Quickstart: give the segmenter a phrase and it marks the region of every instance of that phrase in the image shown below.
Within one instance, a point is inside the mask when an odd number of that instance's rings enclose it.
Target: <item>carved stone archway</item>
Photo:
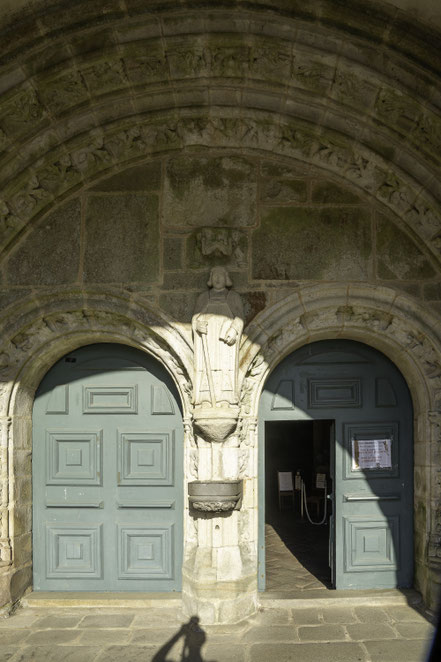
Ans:
[[[189,421],[191,385],[191,353],[187,338],[162,314],[153,311],[140,300],[126,298],[115,292],[82,292],[59,293],[56,299],[48,295],[37,302],[32,298],[22,301],[4,323],[1,330],[0,369],[2,375],[0,428],[2,471],[0,478],[1,511],[0,564],[6,570],[1,576],[3,587],[13,604],[32,583],[32,549],[31,544],[32,510],[31,464],[32,450],[32,409],[35,392],[43,376],[54,363],[66,353],[83,345],[101,342],[113,342],[130,345],[151,354],[162,363],[174,379],[182,401],[185,435],[185,463],[192,443],[191,426]]]
[[[350,287],[334,284],[327,287],[319,286],[305,287],[257,316],[246,330],[248,335],[242,346],[242,401],[243,429],[247,431],[249,445],[254,430],[253,452],[257,446],[256,422],[260,395],[269,372],[287,355],[303,345],[320,340],[340,338],[362,342],[383,352],[400,369],[409,387],[414,405],[415,557],[415,585],[422,593],[428,605],[435,607],[437,603],[437,587],[441,584],[440,520],[441,488],[439,460],[441,437],[441,339],[438,321],[428,311],[406,295],[398,295],[390,289],[363,285]],[[426,525],[426,513],[430,520],[430,529]]]

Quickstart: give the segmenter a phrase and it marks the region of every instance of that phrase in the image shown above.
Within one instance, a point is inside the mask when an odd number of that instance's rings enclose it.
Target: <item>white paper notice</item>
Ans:
[[[367,440],[356,440],[352,439],[352,470],[367,469],[392,469],[391,446],[391,439]]]

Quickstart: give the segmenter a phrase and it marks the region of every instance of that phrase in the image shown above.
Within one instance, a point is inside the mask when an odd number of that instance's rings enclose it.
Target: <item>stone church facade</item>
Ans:
[[[184,430],[184,478],[182,595],[188,614],[199,612],[206,622],[231,622],[255,611],[257,602],[258,434],[259,399],[269,374],[288,354],[309,343],[337,338],[362,342],[382,352],[399,368],[411,392],[414,420],[414,585],[431,609],[436,604],[441,575],[441,185],[440,172],[441,116],[439,31],[389,3],[331,1],[179,2],[98,0],[24,9],[3,26],[0,66],[0,174],[2,181],[0,208],[0,605],[12,605],[32,586],[32,414],[35,392],[46,373],[60,358],[82,346],[108,342],[131,346],[156,358],[172,376],[180,397]],[[196,303],[214,266],[224,267],[243,306],[243,328],[237,336],[237,419],[226,437],[214,439],[195,424],[195,333],[192,322]],[[188,502],[188,484],[197,481],[241,481],[243,495],[239,509],[195,515]]]

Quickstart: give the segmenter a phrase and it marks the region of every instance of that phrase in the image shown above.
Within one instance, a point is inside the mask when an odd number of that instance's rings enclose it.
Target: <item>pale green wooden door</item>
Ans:
[[[365,345],[351,341],[338,340],[318,342],[304,347],[287,357],[269,377],[262,396],[260,410],[260,542],[259,585],[263,590],[265,573],[264,526],[264,423],[273,420],[335,420],[335,438],[331,452],[333,459],[333,513],[330,529],[333,584],[337,588],[383,588],[411,586],[413,577],[413,483],[412,404],[407,386],[400,372],[386,357]]]
[[[120,345],[102,344],[80,348],[59,361],[43,379],[35,398],[33,424],[33,488],[34,510],[33,535],[34,589],[61,591],[172,591],[181,589],[183,474],[183,427],[177,391],[169,375],[156,360],[134,349]]]

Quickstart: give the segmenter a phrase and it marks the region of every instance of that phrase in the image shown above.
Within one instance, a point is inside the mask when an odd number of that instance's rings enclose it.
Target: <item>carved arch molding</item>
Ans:
[[[430,515],[430,531],[418,531],[415,535],[424,536],[424,560],[437,571],[441,570],[441,336],[438,319],[405,295],[398,294],[390,289],[364,285],[333,285],[326,288],[319,286],[305,287],[257,315],[245,331],[246,335],[241,351],[241,395],[242,443],[246,444],[256,426],[259,400],[266,378],[273,368],[287,355],[303,345],[320,340],[339,338],[359,341],[376,348],[390,358],[401,371],[409,387],[414,405],[415,481],[415,508],[421,503]]]
[[[153,311],[140,300],[136,301],[110,290],[89,293],[83,292],[58,293],[56,299],[49,295],[36,299],[31,297],[20,302],[0,322],[0,566],[12,564],[11,538],[15,535],[13,528],[14,512],[23,496],[16,493],[23,478],[30,480],[30,461],[32,445],[31,418],[35,391],[47,370],[63,355],[80,346],[96,342],[117,342],[131,345],[149,353],[159,360],[171,374],[178,388],[183,406],[184,426],[187,434],[192,434],[189,422],[192,355],[188,339],[164,314]]]
[[[391,6],[372,2],[337,3],[333,0],[287,3],[280,0],[246,2],[227,0],[221,3],[166,2],[162,3],[100,0],[93,3],[80,1],[66,11],[64,1],[38,12],[39,3],[3,29],[0,59],[0,169],[0,248],[6,251],[33,221],[88,182],[152,155],[189,146],[247,148],[312,163],[358,186],[397,214],[410,232],[424,242],[437,261],[441,255],[441,101],[440,90],[441,55],[439,35]]]

